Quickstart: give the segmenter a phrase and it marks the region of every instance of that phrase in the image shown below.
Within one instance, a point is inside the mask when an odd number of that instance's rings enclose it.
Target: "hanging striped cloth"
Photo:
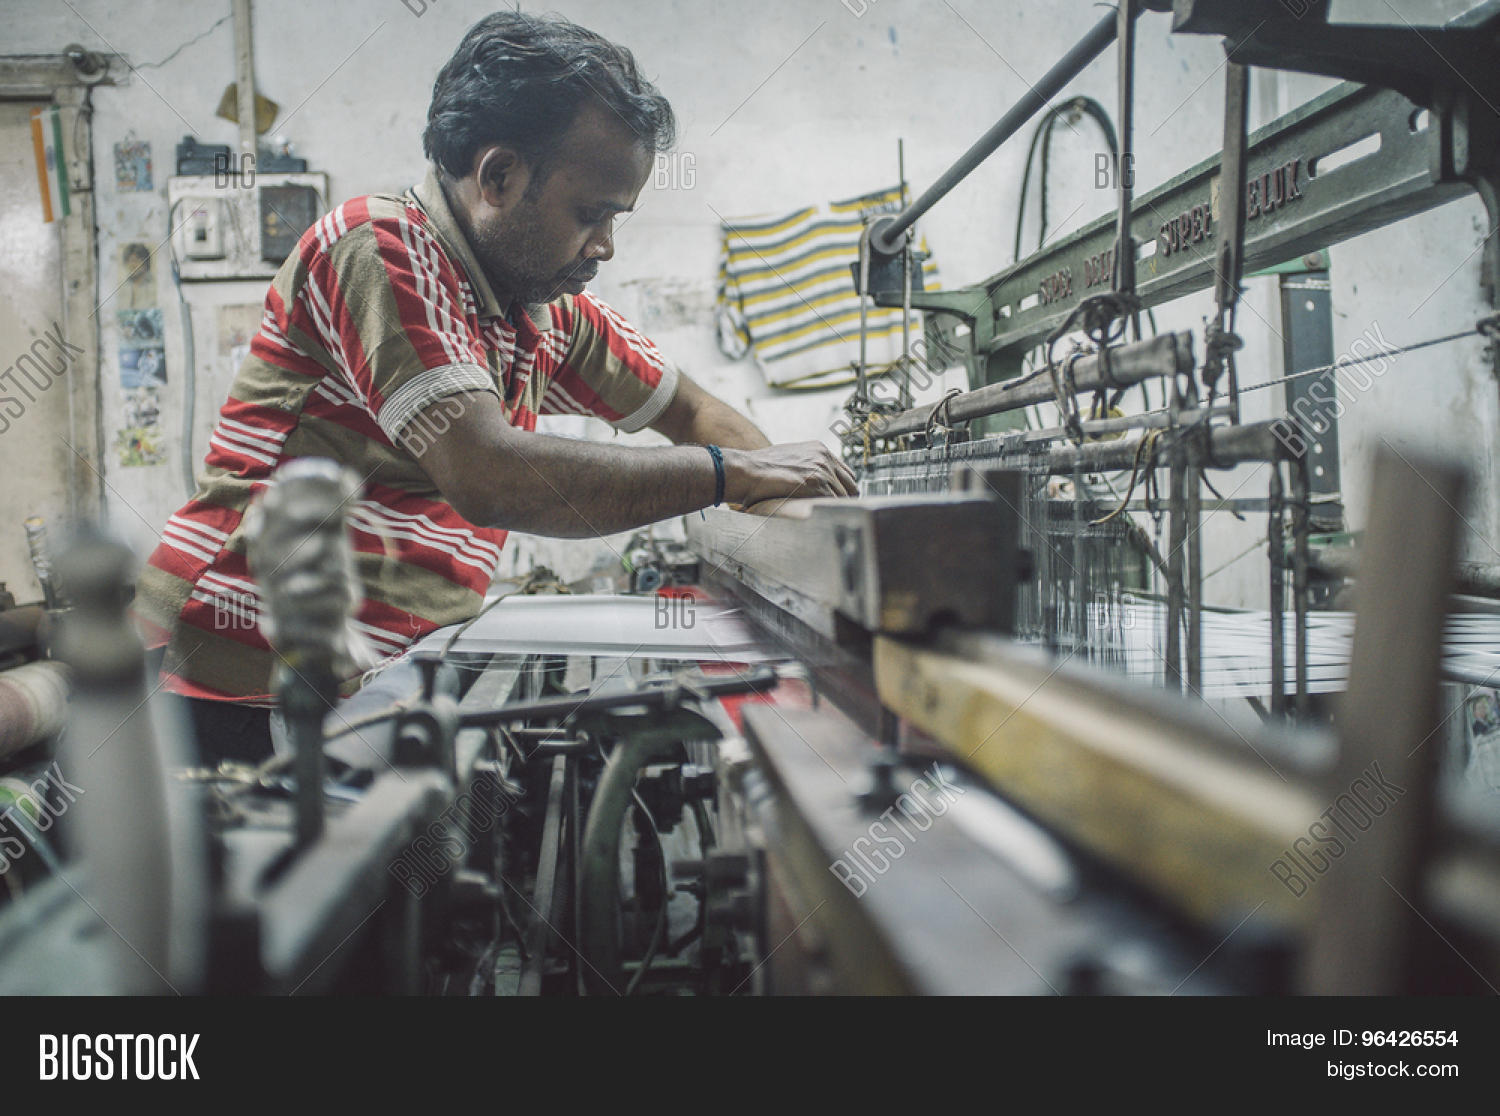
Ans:
[[[62,129],[60,111],[57,106],[32,108],[30,116],[33,145],[45,223],[69,216],[71,212],[67,172],[63,151]]]
[[[858,263],[860,235],[867,217],[899,211],[903,205],[903,189],[894,187],[848,200],[806,207],[780,216],[725,220],[723,224],[717,316],[720,349],[735,360],[751,351],[771,387],[828,388],[854,381],[852,368],[859,355],[860,300],[855,290],[851,266]],[[871,307],[867,315],[867,362],[873,374],[880,374],[902,356],[902,314],[899,308]],[[937,288],[937,266],[929,253],[921,265],[923,288]],[[914,346],[921,336],[921,313],[912,313],[911,338]],[[926,254],[926,243],[918,239],[918,251]]]

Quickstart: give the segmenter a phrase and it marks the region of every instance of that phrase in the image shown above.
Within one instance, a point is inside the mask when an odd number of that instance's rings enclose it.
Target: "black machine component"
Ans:
[[[1245,205],[1243,272],[1272,266],[1434,207],[1472,188],[1484,199],[1494,228],[1500,215],[1495,204],[1496,149],[1492,55],[1500,25],[1500,3],[1489,0],[1448,28],[1330,26],[1324,2],[1303,13],[1274,0],[1243,4],[1228,0],[1180,0],[1175,30],[1226,35],[1231,87],[1240,84],[1233,65],[1301,70],[1368,83],[1333,90],[1251,136],[1244,157]],[[1011,377],[1023,351],[1046,338],[1083,299],[1110,285],[1117,272],[1112,254],[1121,239],[1118,216],[1100,219],[972,289],[913,294],[914,308],[957,315],[973,327],[973,385]],[[1149,306],[1210,286],[1223,271],[1206,245],[1216,234],[1210,186],[1221,170],[1221,160],[1211,159],[1133,200],[1126,216],[1138,253],[1138,296]],[[1118,29],[1113,15],[1104,20],[980,141],[902,214],[878,222],[870,240],[878,251],[896,251],[896,238],[1039,110],[1114,39]],[[1378,151],[1320,176],[1318,163],[1374,136],[1380,137]],[[1487,245],[1486,284],[1492,286],[1500,263],[1493,235]],[[892,296],[876,296],[881,305],[899,305]]]
[[[660,589],[696,584],[699,579],[699,559],[678,540],[658,538],[648,532],[634,535],[628,542],[625,551],[629,592],[651,594]]]
[[[201,176],[218,174],[222,175],[231,164],[230,146],[223,144],[200,144],[195,137],[188,135],[176,147],[176,174],[184,176]]]
[[[1338,384],[1332,368],[1335,359],[1332,331],[1331,289],[1326,271],[1313,270],[1282,275],[1280,284],[1283,310],[1282,320],[1285,343],[1284,364],[1288,374],[1311,372],[1315,374],[1286,381],[1285,411],[1299,427],[1308,446],[1309,492],[1314,502],[1310,512],[1314,531],[1335,532],[1343,530],[1338,433]]]
[[[1416,105],[1432,111],[1436,125],[1430,143],[1430,173],[1434,183],[1463,182],[1480,194],[1490,217],[1491,235],[1485,246],[1484,281],[1493,305],[1500,294],[1500,251],[1493,234],[1500,228],[1500,122],[1493,106],[1500,101],[1500,83],[1492,61],[1500,39],[1500,3],[1482,3],[1455,22],[1440,28],[1417,28],[1404,21],[1390,26],[1336,26],[1328,21],[1328,0],[1309,0],[1300,12],[1275,0],[1175,0],[1174,31],[1224,35],[1226,51],[1237,62],[1341,78],[1397,91]]]
[[[1399,94],[1379,87],[1344,86],[1328,92],[1250,136],[1246,155],[1247,212],[1243,264],[1246,272],[1276,265],[1450,201],[1464,193],[1463,183],[1431,177],[1432,129],[1421,127],[1421,109]],[[1084,299],[1107,283],[1116,224],[1108,217],[1099,219],[971,289],[914,294],[915,308],[958,315],[974,328],[971,384],[990,383],[1014,375],[1022,354],[1052,333]],[[1216,280],[1211,186],[1220,172],[1219,160],[1213,158],[1136,197],[1132,212],[1133,236],[1139,246],[1137,293],[1145,306],[1157,305],[1210,286]],[[1380,137],[1379,149],[1346,166],[1319,176],[1317,162],[1376,135]]]
[[[320,202],[315,187],[299,185],[272,186],[262,185],[259,194],[262,259],[279,264],[291,254],[301,236],[317,219]],[[262,164],[259,169],[270,174],[271,168]]]

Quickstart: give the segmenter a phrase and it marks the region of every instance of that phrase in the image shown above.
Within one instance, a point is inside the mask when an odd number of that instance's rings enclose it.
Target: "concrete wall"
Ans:
[[[1022,4],[912,0],[707,0],[557,0],[551,7],[631,47],[679,112],[682,135],[666,188],[648,188],[636,213],[618,229],[616,259],[603,270],[595,289],[633,319],[695,377],[783,439],[825,436],[845,393],[781,394],[770,392],[751,363],[726,361],[716,350],[711,322],[720,220],[856,194],[895,181],[897,139],[904,139],[907,178],[920,191],[1103,13],[1091,0]],[[274,129],[330,178],[331,198],[404,188],[423,173],[420,134],[433,76],[469,25],[494,5],[465,0],[382,0],[376,3],[255,1],[256,84],[283,108]],[[77,0],[71,5],[25,5],[5,0],[8,52],[52,52],[71,41],[152,64],[204,31],[172,59],[93,96],[102,300],[119,284],[118,247],[131,239],[160,245],[168,233],[165,188],[176,142],[189,131],[205,142],[235,144],[236,126],[213,115],[221,93],[234,78],[231,25],[212,26],[228,7],[142,0],[126,9],[105,0]],[[1378,320],[1394,341],[1416,338],[1478,317],[1476,246],[1484,231],[1473,204],[1467,202],[1335,251],[1335,302],[1342,346]],[[1494,383],[1473,352],[1442,349],[1391,370],[1349,410],[1342,468],[1356,525],[1363,519],[1362,469],[1381,435],[1403,445],[1434,438],[1463,448],[1487,476],[1477,507],[1492,506],[1488,448],[1496,426]],[[1138,186],[1146,189],[1219,149],[1223,51],[1210,39],[1168,36],[1166,16],[1151,15],[1141,28],[1138,116]],[[1025,142],[1015,142],[983,166],[930,215],[923,226],[947,286],[978,281],[1010,262]],[[145,548],[152,530],[181,502],[182,333],[164,252],[156,276],[168,331],[167,464],[126,469],[110,454],[105,464],[114,524]],[[1093,161],[1103,142],[1083,124],[1060,132],[1053,158],[1050,235],[1063,234],[1110,208],[1113,196],[1095,186]],[[189,285],[198,356],[196,458],[233,368],[215,350],[215,305],[259,302],[264,282]],[[1256,280],[1248,297],[1244,382],[1259,382],[1279,372],[1278,305],[1273,283]],[[129,133],[151,142],[157,189],[149,194],[115,192],[111,148]],[[1328,83],[1270,75],[1257,79],[1254,124],[1302,101]],[[1251,556],[1214,578],[1209,599],[1250,604],[1263,600],[1261,565]],[[1205,532],[1207,570],[1244,549],[1264,527],[1214,516]],[[120,423],[114,315],[101,312],[106,437]],[[1107,54],[1072,87],[1114,109],[1114,65]],[[587,544],[546,544],[529,550],[569,572],[594,561]],[[1198,297],[1157,314],[1162,328],[1200,328],[1209,303]],[[1417,22],[1453,14],[1454,2],[1391,0],[1402,16]],[[1222,490],[1262,496],[1260,480],[1236,475]],[[1494,515],[1483,509],[1473,519],[1484,539],[1493,539]],[[1372,5],[1346,0],[1338,14],[1369,17]],[[1441,291],[1406,319],[1413,295]]]

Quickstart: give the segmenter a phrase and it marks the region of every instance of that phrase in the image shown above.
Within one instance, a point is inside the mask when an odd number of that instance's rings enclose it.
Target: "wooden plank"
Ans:
[[[874,648],[876,685],[883,704],[949,749],[955,759],[984,776],[995,788],[1039,818],[1193,916],[1231,927],[1254,910],[1271,921],[1305,924],[1313,914],[1271,874],[1270,865],[1320,815],[1321,803],[1281,757],[1259,759],[1226,723],[1213,725],[1208,710],[1166,700],[1160,693],[1137,705],[1113,688],[1053,666],[1043,657],[995,641],[979,656],[944,653],[879,636]]]

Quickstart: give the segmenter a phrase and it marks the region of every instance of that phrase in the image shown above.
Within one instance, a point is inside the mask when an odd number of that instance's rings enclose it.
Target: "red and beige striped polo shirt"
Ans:
[[[162,687],[187,696],[268,703],[275,656],[259,630],[260,598],[247,566],[244,510],[281,463],[305,456],[334,457],[362,478],[362,493],[348,510],[349,533],[364,597],[355,624],[380,654],[393,654],[434,629],[475,615],[497,570],[506,531],[473,526],[458,515],[428,478],[415,456],[446,429],[442,406],[417,415],[446,397],[475,390],[494,391],[510,424],[531,431],[539,414],[593,414],[628,432],[654,423],[674,396],[680,375],[652,344],[603,302],[586,293],[506,313],[496,299],[445,200],[434,171],[405,197],[373,195],[350,200],[317,221],[281,268],[265,298],[262,324],[217,419],[194,498],[171,516],[140,577],[134,610],[151,646],[165,645]]]

